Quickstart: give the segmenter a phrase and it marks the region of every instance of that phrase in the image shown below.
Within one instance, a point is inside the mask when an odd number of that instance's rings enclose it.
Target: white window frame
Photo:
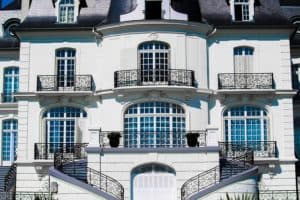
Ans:
[[[168,146],[171,147],[177,144],[173,144],[173,117],[183,118],[184,120],[184,132],[187,130],[186,115],[185,109],[180,105],[173,103],[162,101],[144,101],[146,102],[136,103],[138,104],[133,104],[126,109],[124,116],[123,129],[124,127],[124,133],[126,132],[125,127],[125,118],[129,119],[130,118],[137,118],[137,139],[137,146],[139,149],[142,145],[140,135],[142,127],[141,126],[141,118],[144,117],[153,117],[153,126],[154,133],[157,127],[157,118],[160,117],[168,117],[169,119],[169,138],[170,144],[165,144],[168,148]],[[168,103],[169,105],[169,113],[157,113],[156,110],[157,106],[155,104],[157,103]],[[143,104],[144,103],[152,103],[155,105],[151,108],[155,111],[152,113],[141,113],[141,104]],[[137,106],[137,113],[126,113],[132,106]],[[180,109],[182,109],[183,113],[179,112],[180,113],[174,112],[172,111],[173,107],[173,106],[177,106]],[[153,147],[155,148],[161,144],[158,145],[156,142],[156,134],[154,134],[153,141],[154,142]],[[130,148],[134,146],[134,142],[126,141],[129,144],[127,144]],[[148,148],[152,145],[145,142],[145,144],[143,144],[144,148]],[[186,142],[184,135],[182,135],[183,145],[185,141]],[[124,144],[125,146],[125,137],[124,139]],[[130,130],[129,133],[130,135]]]
[[[7,83],[5,83],[5,79],[8,77],[11,78],[12,82],[10,84],[11,88],[10,92],[11,91],[10,95],[6,95],[9,96],[12,98],[11,101],[3,101],[4,97],[4,96],[3,96],[2,101],[4,103],[16,103],[16,101],[14,97],[14,93],[18,92],[19,91],[20,83],[20,68],[16,66],[11,66],[13,67],[8,67],[4,68],[3,73],[3,95],[4,95],[4,91],[6,88]],[[6,74],[6,70],[7,72],[8,70],[12,70],[12,74]],[[12,69],[17,69],[18,71],[18,73],[16,75],[15,70]],[[17,88],[15,88],[15,85],[17,81]]]
[[[171,67],[170,61],[171,59],[171,49],[169,44],[161,41],[147,41],[140,44],[139,43],[138,50],[138,59],[139,69],[141,72],[141,81],[143,85],[152,84],[156,84],[160,85],[161,84],[163,85],[170,81],[169,79]],[[152,55],[152,63],[148,63],[148,65],[152,64],[152,76],[146,76],[142,73],[149,71],[150,72],[149,68],[148,70],[143,69],[143,63],[141,62],[144,62],[145,58],[142,60],[142,55],[146,55],[144,54]],[[167,59],[167,64],[166,69],[159,69],[166,64],[162,63],[156,63],[156,59],[160,60],[160,56],[158,59],[155,54],[163,54],[168,56],[161,58],[165,60]],[[143,49],[143,45],[148,45],[146,44],[150,44],[153,46],[149,49]],[[167,48],[156,48],[155,46],[156,44],[160,44],[165,46]],[[163,81],[157,80],[156,81],[157,77],[159,79],[163,79]],[[160,65],[158,69],[157,70],[156,65]],[[156,72],[160,72],[158,75],[157,76]],[[166,73],[167,77],[163,74]],[[161,75],[160,73],[164,73]],[[149,80],[152,79],[152,81]]]
[[[6,118],[8,119],[4,119],[1,123],[1,145],[0,143],[1,149],[1,156],[2,164],[5,166],[9,166],[15,161],[15,157],[17,157],[17,153],[18,137],[18,120],[15,118]],[[3,160],[3,141],[3,133],[6,132],[10,133],[10,160]],[[10,128],[6,130],[4,130],[3,123],[5,121],[11,121],[10,126]],[[13,125],[12,121],[16,121],[17,125],[17,130],[13,129]],[[16,141],[13,139],[15,138],[13,133],[16,133]],[[16,142],[16,146],[15,148],[15,144]],[[15,150],[16,148],[16,152]]]
[[[243,19],[240,21],[237,22],[246,22],[253,21],[254,17],[254,0],[248,0],[248,2],[236,2],[236,0],[230,0],[230,8],[233,22],[234,21],[238,21],[235,18],[235,5],[244,5],[248,4],[248,8],[249,10],[248,15],[249,13],[249,19],[245,20],[246,19]],[[242,17],[243,18],[244,18],[243,14]],[[238,0],[240,1],[242,0]]]
[[[74,0],[74,4],[66,4],[63,6],[70,7],[74,7],[74,12],[73,21],[68,21],[68,19],[65,20],[67,21],[63,21],[59,20],[61,19],[60,7],[61,8],[60,2],[64,0],[58,0],[55,4],[56,9],[57,23],[66,24],[70,24],[77,23],[77,19],[79,14],[79,4],[80,4],[79,0]],[[67,12],[66,11],[66,16],[68,16]]]
[[[43,123],[44,131],[45,131],[43,135],[44,139],[44,141],[49,147],[48,149],[50,149],[50,143],[51,143],[50,138],[50,121],[63,121],[63,141],[59,142],[66,144],[66,136],[67,132],[66,127],[67,129],[66,121],[73,120],[74,122],[74,139],[73,143],[81,143],[84,141],[80,141],[78,140],[83,138],[77,136],[80,134],[78,129],[79,123],[79,119],[83,119],[87,118],[83,115],[85,114],[87,115],[86,111],[82,110],[84,109],[78,108],[83,112],[80,112],[80,116],[78,117],[67,117],[67,112],[65,112],[63,113],[63,117],[51,117],[50,114],[51,114],[50,110],[54,108],[51,108],[46,111],[46,116],[43,116]],[[65,108],[69,106],[63,106],[61,107],[56,107],[59,108]],[[77,107],[72,107],[72,106],[69,108],[76,108],[77,110]]]
[[[243,114],[243,116],[231,116],[231,109],[236,107],[231,107],[225,110],[225,111],[223,114],[223,122],[224,132],[223,130],[224,135],[223,137],[225,142],[238,142],[240,141],[231,141],[231,132],[232,134],[231,127],[231,121],[234,120],[241,120],[245,122],[248,120],[246,119],[259,119],[260,121],[261,127],[261,141],[268,141],[269,139],[270,141],[270,134],[269,123],[270,123],[267,111],[259,107],[248,105],[244,105],[246,106],[235,106],[238,107],[244,107]],[[260,115],[258,116],[251,116],[247,115],[247,111],[246,107],[249,107],[260,108]],[[245,124],[244,135],[245,140],[240,142],[242,142],[247,142],[247,131],[248,129],[246,125],[248,124]],[[226,126],[225,121],[227,120],[228,122],[228,141],[226,139]],[[267,140],[265,140],[264,134],[265,132],[264,127],[264,123],[265,119],[267,124],[266,129],[266,134]],[[229,114],[226,116],[224,115],[226,111]],[[266,112],[266,115],[264,115],[264,112]]]
[[[56,68],[57,82],[58,90],[71,90],[76,86],[76,49],[70,48],[61,48],[56,50],[55,54],[60,51],[63,51],[64,53],[63,57],[58,57],[56,54],[55,56]],[[67,85],[68,83],[68,68],[67,70],[68,65],[68,61],[73,61],[73,77],[73,85],[69,86]],[[60,85],[59,63],[60,61],[64,63],[64,73],[63,78],[64,76],[63,85]],[[73,56],[68,57],[68,50],[74,51],[75,53],[75,55]]]
[[[254,48],[249,46],[238,46],[233,49],[234,63],[234,73],[253,73],[254,69]],[[241,50],[242,54],[235,54],[236,50]],[[248,50],[252,51],[252,54],[246,54],[246,50]]]

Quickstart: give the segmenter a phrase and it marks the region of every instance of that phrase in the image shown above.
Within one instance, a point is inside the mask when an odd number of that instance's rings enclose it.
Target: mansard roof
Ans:
[[[220,27],[236,28],[243,27],[270,26],[274,27],[291,25],[289,11],[281,7],[282,1],[288,1],[286,0],[255,0],[254,20],[250,22],[236,22],[232,21],[232,17],[230,11],[230,0],[171,0],[171,7],[178,12],[187,14],[189,21],[204,22]],[[60,24],[55,21],[57,21],[55,3],[58,0],[32,0],[31,7],[28,15],[20,27],[20,29],[33,28],[39,29],[46,28],[67,28],[92,27],[98,25],[116,23],[120,22],[120,16],[132,12],[137,6],[137,0],[80,0],[80,11],[77,19],[77,23],[71,24]],[[296,9],[293,14],[300,13]]]
[[[223,27],[230,27],[234,28],[243,27],[268,26],[282,26],[291,25],[289,20],[281,8],[279,0],[255,0],[254,7],[254,20],[249,22],[236,22],[232,21],[232,17],[230,11],[230,0],[199,0],[203,20],[207,22],[216,26]]]
[[[58,0],[32,0],[30,9],[28,15],[18,29],[37,28],[57,28],[57,29],[61,28],[88,27],[92,27],[98,24],[103,22],[107,17],[111,2],[111,0],[80,0],[80,4],[79,9],[80,11],[76,23],[72,24],[61,24],[57,23],[55,3]]]

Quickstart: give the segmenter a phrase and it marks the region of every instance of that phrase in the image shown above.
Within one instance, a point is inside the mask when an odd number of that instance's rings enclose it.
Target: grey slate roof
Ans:
[[[18,29],[19,30],[30,28],[58,28],[56,29],[63,28],[86,27],[92,27],[104,21],[107,17],[111,2],[111,0],[80,0],[80,12],[77,19],[77,23],[71,24],[62,24],[56,23],[57,19],[56,14],[56,10],[54,0],[32,0],[31,6],[28,15]]]
[[[254,16],[254,20],[251,22],[236,22],[232,21],[232,17],[231,17],[229,1],[223,0],[199,0],[202,16],[203,20],[207,22],[216,26],[225,27],[231,27],[235,28],[242,27],[267,26],[286,26],[291,24],[288,18],[280,6],[279,0],[255,0]]]
[[[288,0],[255,0],[255,13],[253,22],[233,22],[230,12],[229,0],[171,0],[171,5],[176,11],[187,14],[189,21],[206,22],[219,27],[231,27],[236,28],[241,27],[266,26],[281,26],[290,25],[289,19],[291,15],[299,13],[298,8],[291,12],[280,7],[280,3]],[[92,27],[96,25],[115,23],[120,22],[120,16],[134,10],[137,5],[137,0],[81,0],[81,7],[77,23],[73,24],[60,24],[56,23],[56,14],[54,4],[55,0],[32,0],[31,7],[28,15],[20,27],[20,29],[33,28],[57,28]]]

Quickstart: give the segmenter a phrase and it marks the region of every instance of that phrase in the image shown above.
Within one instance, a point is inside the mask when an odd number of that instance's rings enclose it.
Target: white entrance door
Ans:
[[[150,172],[148,173],[144,173],[136,175],[133,181],[133,200],[176,200],[176,182],[175,175],[170,173],[154,172]]]

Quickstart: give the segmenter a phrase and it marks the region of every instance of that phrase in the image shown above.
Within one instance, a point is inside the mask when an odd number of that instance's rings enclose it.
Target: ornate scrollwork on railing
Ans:
[[[235,142],[219,142],[219,145],[221,149],[221,153],[223,157],[227,156],[233,156],[241,154],[243,154],[248,151],[253,151],[255,157],[272,158],[278,157],[277,156],[277,150],[276,141],[239,141]]]
[[[184,183],[181,189],[181,196],[183,200],[187,199],[194,194],[202,190],[218,183],[219,183],[220,179],[220,170],[219,166],[218,166],[197,175],[198,176],[193,177]]]
[[[0,200],[52,200],[51,194],[47,192],[0,192]]]
[[[118,199],[124,199],[124,190],[122,185],[116,180],[112,178],[97,171],[90,168],[88,168],[87,173],[88,180],[87,178],[88,185],[89,184],[96,187],[105,192],[108,193]]]
[[[268,200],[297,200],[297,191],[287,190],[266,190],[264,191],[259,191],[259,199]]]
[[[235,157],[231,157],[221,158],[220,165],[208,170],[201,173],[191,178],[185,182],[181,188],[181,196],[182,200],[184,200],[188,199],[195,194],[203,190],[219,183],[223,180],[231,177],[251,168],[253,163],[253,152],[244,152],[244,154],[240,156]]]
[[[112,178],[86,166],[86,162],[76,162],[79,158],[75,156],[73,155],[75,154],[66,154],[62,152],[56,152],[54,156],[54,167],[58,170],[67,175],[73,177],[90,185],[97,188],[102,191],[116,198],[117,199],[123,200],[124,198],[124,189],[122,185],[116,180]]]
[[[63,77],[55,75],[39,75],[37,78],[37,91],[93,91],[94,89],[94,84],[92,75],[75,75],[72,77]]]
[[[274,88],[273,81],[273,73],[221,73],[223,74],[218,74],[218,79],[219,89],[272,89]]]
[[[6,176],[5,175],[4,186],[4,191],[9,192],[14,192],[16,188],[16,164],[13,164],[10,168]]]
[[[159,70],[149,71],[134,69],[136,70],[127,70],[115,71],[114,76],[115,88],[121,87],[136,86],[146,86],[161,85],[182,86],[186,86],[195,87],[195,84],[194,71],[191,70],[177,69]]]

